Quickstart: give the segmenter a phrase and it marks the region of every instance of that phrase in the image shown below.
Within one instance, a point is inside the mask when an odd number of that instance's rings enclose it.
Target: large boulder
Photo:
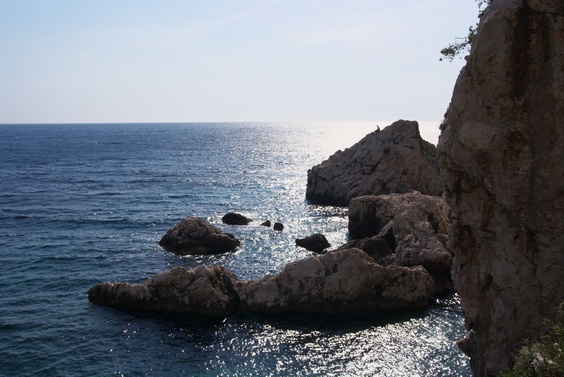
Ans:
[[[438,166],[434,156],[436,152],[435,147],[421,138],[417,122],[400,120],[381,130],[370,133],[355,145],[343,151],[338,151],[327,160],[309,170],[307,181],[306,198],[324,204],[346,206],[351,198],[366,195],[376,195],[394,193],[403,193],[417,191],[430,195],[439,195],[443,189],[439,176]]]
[[[233,250],[240,245],[240,241],[236,239],[233,235],[224,232],[218,228],[208,223],[205,219],[191,216],[184,218],[164,235],[159,243],[163,247],[168,250],[182,255],[193,254],[214,254],[221,253]]]
[[[242,311],[252,313],[319,312],[384,311],[426,307],[434,292],[433,279],[422,267],[409,268],[396,266],[379,266],[365,253],[357,248],[337,251],[304,259],[288,264],[278,275],[265,277],[255,281],[239,282],[238,287]]]
[[[311,251],[315,252],[320,253],[331,246],[331,245],[323,234],[318,233],[302,238],[296,239],[296,245],[304,248]]]
[[[155,275],[142,284],[134,285],[127,283],[103,283],[93,286],[88,292],[88,299],[95,304],[109,306],[128,311],[142,311],[208,315],[224,317],[233,314],[238,308],[238,295],[234,289],[235,277],[226,268],[215,265],[208,267],[201,265],[192,270],[187,270],[183,267],[177,267]]]
[[[483,16],[466,65],[460,73],[442,129],[438,147],[442,176],[446,185],[446,199],[452,211],[452,227],[449,233],[450,247],[454,254],[453,274],[464,312],[468,335],[460,345],[470,357],[474,376],[494,375],[511,365],[511,354],[528,339],[536,339],[542,331],[545,319],[553,315],[555,306],[564,300],[563,278],[564,260],[564,2],[560,0],[495,0]]]
[[[377,262],[383,265],[416,266],[420,265],[426,268],[434,279],[438,293],[454,289],[451,277],[452,255],[446,248],[448,221],[443,205],[443,198],[413,193],[409,194],[393,194],[377,196],[364,196],[352,199],[349,204],[348,214],[349,218],[349,232],[352,237],[357,238],[371,237],[364,241],[356,244],[361,248],[370,247],[377,250]],[[385,255],[384,241],[387,241],[392,252]]]

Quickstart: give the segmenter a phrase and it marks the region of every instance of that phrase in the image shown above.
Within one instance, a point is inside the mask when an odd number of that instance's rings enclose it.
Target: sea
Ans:
[[[0,376],[469,376],[469,360],[457,348],[454,341],[465,334],[458,297],[454,294],[437,299],[428,309],[391,315],[376,314],[236,315],[226,318],[150,313],[125,312],[88,303],[87,290],[96,283],[118,281],[140,283],[159,272],[178,266],[192,268],[202,264],[227,266],[239,279],[254,279],[279,272],[287,263],[313,255],[295,245],[295,239],[315,233],[323,233],[335,248],[348,240],[346,208],[316,205],[305,200],[307,171],[338,150],[352,146],[366,134],[386,124],[372,122],[268,123],[23,124],[0,124]],[[201,217],[241,239],[241,246],[230,254],[180,257],[163,249],[157,244],[166,231],[189,214]],[[238,212],[254,220],[249,226],[227,226],[220,219],[227,212]],[[266,220],[285,224],[282,233],[259,225]],[[438,124],[428,131],[437,133]]]

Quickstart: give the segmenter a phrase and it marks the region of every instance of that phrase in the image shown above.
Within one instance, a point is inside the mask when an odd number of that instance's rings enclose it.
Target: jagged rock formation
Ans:
[[[308,258],[288,264],[280,274],[249,281],[238,281],[234,275],[226,269],[215,265],[211,267],[200,266],[190,271],[180,266],[158,274],[139,285],[124,283],[104,283],[93,286],[87,293],[91,303],[115,307],[124,310],[133,310],[199,314],[226,317],[239,310],[250,313],[319,312],[384,311],[426,307],[434,292],[433,281],[429,274],[421,267],[410,268],[394,266],[380,266],[361,250],[349,249]]]
[[[450,231],[450,246],[455,255],[453,273],[465,315],[469,334],[459,345],[469,355],[475,376],[493,375],[509,366],[512,352],[528,338],[535,340],[543,326],[543,320],[551,316],[555,306],[564,300],[562,285],[564,265],[564,56],[564,2],[560,0],[494,0],[488,11],[483,15],[465,68],[461,71],[442,130],[438,146],[441,174],[446,184],[446,199],[452,210],[452,227]]]
[[[359,238],[372,237],[361,241],[354,241],[356,247],[367,247],[369,253],[378,257],[377,262],[383,265],[416,266],[421,265],[430,273],[434,280],[437,292],[442,292],[454,289],[450,276],[452,261],[452,254],[446,249],[448,220],[444,211],[442,198],[424,195],[417,193],[410,194],[395,194],[376,196],[364,196],[352,199],[349,204],[349,233],[352,237]],[[390,253],[385,254],[386,249],[382,244],[383,240],[389,244]],[[353,246],[350,242],[347,246]]]
[[[430,195],[440,195],[442,188],[437,164],[434,156],[436,152],[435,147],[421,138],[417,122],[400,120],[380,131],[376,131],[369,134],[356,144],[344,151],[338,151],[327,160],[309,170],[307,182],[306,198],[324,204],[346,206],[351,198],[364,195],[376,195],[392,193],[404,193],[416,191]]]
[[[236,239],[233,235],[224,232],[218,228],[210,224],[204,219],[192,216],[184,218],[164,235],[158,244],[170,251],[183,255],[192,254],[214,254],[221,253],[233,250],[240,245],[240,241]]]
[[[277,276],[267,276],[259,280],[247,282],[238,286],[242,311],[253,313],[314,312],[324,312],[379,311],[426,307],[434,292],[433,281],[429,274],[421,267],[410,268],[394,266],[383,267],[377,264],[365,253],[357,249],[351,249],[332,252],[290,263]]]
[[[139,285],[134,285],[127,283],[103,283],[93,286],[88,292],[88,299],[95,304],[114,307],[127,311],[143,311],[209,315],[225,317],[230,315],[238,309],[238,295],[234,289],[234,285],[237,279],[226,268],[215,265],[210,267],[201,265],[191,270],[187,270],[183,267],[176,267],[158,274]]]

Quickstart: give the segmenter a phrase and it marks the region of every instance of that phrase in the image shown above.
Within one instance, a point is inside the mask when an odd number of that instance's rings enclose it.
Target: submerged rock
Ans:
[[[230,225],[246,225],[253,221],[252,219],[248,218],[241,214],[230,212],[223,216],[222,219],[223,223]]]
[[[221,253],[233,250],[241,244],[233,235],[224,232],[218,228],[208,223],[205,219],[190,216],[184,218],[164,235],[158,244],[170,251],[183,255],[192,254],[212,254]]]
[[[419,308],[426,307],[434,292],[433,278],[421,267],[410,268],[395,266],[379,266],[363,251],[356,249],[348,249],[329,253],[301,260],[288,264],[278,275],[265,277],[255,281],[240,282],[237,287],[240,297],[241,309],[246,313],[322,312],[333,313],[359,311],[384,311]]]
[[[134,285],[127,283],[104,283],[93,286],[88,292],[89,301],[95,304],[114,307],[126,311],[141,311],[194,314],[225,317],[234,313],[238,308],[238,295],[234,289],[234,283],[236,279],[226,268],[215,265],[210,267],[200,266],[188,271],[183,267],[176,267],[156,275],[139,285]]]
[[[429,271],[435,282],[437,292],[442,292],[454,289],[450,275],[452,263],[452,255],[447,249],[445,245],[448,222],[443,206],[443,198],[424,195],[417,193],[409,194],[395,194],[376,196],[365,196],[352,199],[349,204],[349,232],[352,237],[358,238],[373,237],[363,241],[357,241],[356,246],[378,248],[373,254],[377,254],[377,262],[383,265],[416,266],[420,265]],[[386,254],[388,249],[385,244],[389,245],[390,253]]]
[[[448,238],[454,255],[453,275],[460,297],[469,334],[463,345],[471,360],[474,376],[496,375],[511,364],[511,354],[528,339],[536,339],[544,326],[544,320],[552,315],[557,304],[564,301],[563,279],[564,255],[564,2],[560,0],[495,0],[481,19],[470,56],[458,79],[442,130],[438,146],[441,174],[446,185],[446,200],[452,211],[452,227]]]
[[[421,138],[417,122],[400,120],[385,128],[381,131],[372,132],[355,145],[343,151],[338,151],[327,160],[309,170],[307,181],[306,198],[324,204],[347,206],[351,198],[365,195],[376,195],[394,193],[404,193],[416,191],[430,195],[440,195],[442,189],[442,183],[439,178],[439,170],[434,156],[436,152],[435,147]]]
[[[296,245],[304,248],[310,251],[320,253],[331,246],[331,245],[323,234],[317,233],[300,239],[296,239]]]

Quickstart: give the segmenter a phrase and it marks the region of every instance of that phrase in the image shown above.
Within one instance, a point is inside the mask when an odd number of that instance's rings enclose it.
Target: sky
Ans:
[[[166,0],[0,0],[0,123],[187,122],[278,121],[367,121],[403,119],[440,122],[450,101],[455,81],[465,60],[439,61],[441,49],[467,33],[468,27],[477,21],[477,6],[475,0],[254,0]]]

